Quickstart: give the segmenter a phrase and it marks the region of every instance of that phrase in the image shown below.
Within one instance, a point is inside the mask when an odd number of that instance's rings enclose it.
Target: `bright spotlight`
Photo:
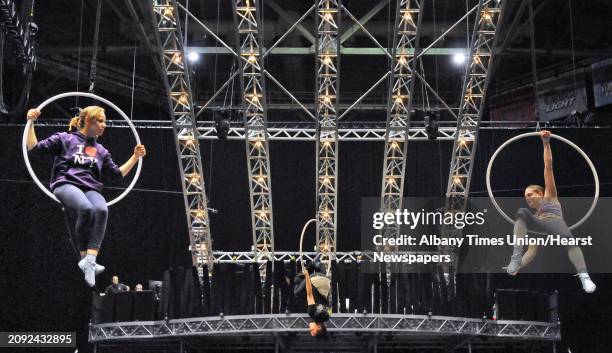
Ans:
[[[457,53],[453,55],[453,62],[458,65],[465,63],[466,59],[466,58],[465,54],[461,53]]]
[[[191,51],[191,52],[188,53],[188,60],[191,62],[195,62],[199,60],[199,54],[196,52]]]

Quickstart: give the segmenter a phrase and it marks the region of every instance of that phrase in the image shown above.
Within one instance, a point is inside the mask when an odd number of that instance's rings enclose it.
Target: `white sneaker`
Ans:
[[[509,264],[505,267],[502,268],[510,275],[512,275],[516,274],[519,270],[522,264],[522,255],[516,254],[518,255],[512,255]]]
[[[82,271],[84,275],[85,280],[90,288],[95,286],[95,260],[90,259],[89,256],[85,257],[79,261],[78,266]]]
[[[583,290],[587,293],[592,293],[596,290],[596,286],[589,276],[588,273],[579,273],[578,276],[582,284]]]
[[[95,266],[95,276],[97,276],[103,272],[105,271],[105,266],[101,265],[100,265],[96,263]]]

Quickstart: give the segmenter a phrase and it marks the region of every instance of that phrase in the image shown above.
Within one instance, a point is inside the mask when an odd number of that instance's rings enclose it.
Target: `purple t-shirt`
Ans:
[[[78,131],[73,133],[59,132],[54,134],[46,139],[38,142],[30,152],[54,156],[54,161],[52,170],[50,187],[52,191],[57,187],[63,184],[72,184],[84,190],[94,190],[101,192],[103,188],[102,177],[103,174],[111,177],[117,177],[121,176],[121,172],[118,166],[114,163],[108,150],[98,143],[95,138],[87,137]]]

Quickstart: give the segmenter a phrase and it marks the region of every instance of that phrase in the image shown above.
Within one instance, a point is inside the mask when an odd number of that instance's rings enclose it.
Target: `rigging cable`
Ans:
[[[96,19],[94,36],[93,47],[92,61],[91,62],[89,77],[89,90],[88,88],[89,93],[94,93],[95,82],[96,78],[96,72],[98,51],[99,39],[99,34],[101,18],[102,0],[98,0],[97,4]]]

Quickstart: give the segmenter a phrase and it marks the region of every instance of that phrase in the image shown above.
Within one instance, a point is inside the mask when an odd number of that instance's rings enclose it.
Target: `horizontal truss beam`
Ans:
[[[524,321],[488,320],[457,317],[414,315],[380,314],[356,314],[334,313],[326,324],[328,330],[338,334],[375,332],[397,336],[404,335],[427,335],[439,338],[449,338],[454,335],[462,335],[468,337],[516,339],[521,340],[558,341],[562,338],[560,324],[543,322]],[[89,342],[93,343],[104,342],[170,338],[202,336],[207,337],[222,335],[243,335],[256,333],[270,335],[276,333],[304,333],[308,327],[309,317],[304,314],[265,314],[263,315],[247,315],[204,317],[163,321],[142,321],[99,324],[91,326],[89,332]]]
[[[347,123],[339,122],[339,141],[384,141],[386,132],[385,124],[381,122],[356,123],[352,122]],[[270,140],[314,141],[316,133],[314,124],[307,124],[299,122],[290,123],[269,123],[267,130]],[[480,129],[485,130],[532,129],[538,128],[538,122],[495,121],[493,122],[481,122]],[[157,120],[132,120],[137,129],[172,129],[172,121]],[[217,139],[213,121],[197,121],[199,140]],[[456,129],[456,121],[441,121],[437,139],[447,141],[453,140]],[[410,129],[410,139],[416,141],[427,141],[427,135],[423,125],[412,122]],[[244,140],[244,129],[241,123],[232,123],[228,136],[229,140]],[[65,128],[68,120],[37,120],[37,127],[50,127]],[[114,128],[129,128],[125,120],[106,120],[107,126]],[[561,129],[577,129],[571,124],[560,123],[554,124],[539,125],[541,127]],[[1,123],[0,128],[25,127],[25,123]],[[606,125],[600,126],[595,125],[580,128],[585,129],[610,129],[612,126]]]

